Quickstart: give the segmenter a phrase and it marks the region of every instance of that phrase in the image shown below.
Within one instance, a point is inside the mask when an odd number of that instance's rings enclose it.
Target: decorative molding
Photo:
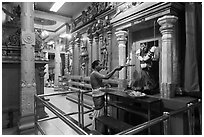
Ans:
[[[22,31],[22,44],[30,44],[35,45],[35,33],[31,32]]]
[[[114,18],[111,19],[111,23],[113,27],[119,27],[122,25],[126,24],[130,24],[130,26],[132,26],[134,25],[151,19],[160,17],[165,15],[170,14],[176,15],[177,14],[181,11],[184,10],[184,6],[182,3],[174,2],[173,3],[169,2],[145,2],[135,7],[133,7],[118,15]],[[125,27],[121,28],[124,29],[124,28]]]

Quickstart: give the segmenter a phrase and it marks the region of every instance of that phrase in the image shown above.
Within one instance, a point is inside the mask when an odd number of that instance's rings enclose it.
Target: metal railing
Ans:
[[[194,125],[195,121],[194,115],[192,115],[195,108],[198,108],[199,110],[200,128],[201,130],[202,128],[202,115],[201,108],[202,102],[201,104],[201,99],[198,99],[198,102],[194,103],[191,103],[187,104],[187,106],[178,110],[170,112],[163,112],[163,115],[161,116],[144,123],[141,124],[133,127],[131,128],[116,134],[117,135],[131,135],[139,133],[139,132],[144,130],[150,127],[163,121],[163,131],[164,135],[169,135],[170,133],[170,120],[172,116],[183,113],[187,112],[188,117],[188,121],[189,125],[188,124],[189,130],[189,134],[192,135],[196,133],[194,133],[195,123]]]
[[[79,90],[77,91],[70,91],[62,92],[47,94],[39,95],[35,95],[35,126],[42,134],[46,134],[40,126],[38,122],[40,122],[56,118],[59,118],[69,126],[80,135],[88,135],[88,133],[84,131],[84,127],[85,128],[91,125],[92,124],[89,124],[85,126],[84,123],[84,114],[88,113],[92,111],[93,111],[92,107],[84,103],[84,95],[90,95],[86,93],[88,93],[92,91]],[[189,134],[195,134],[195,129],[194,131],[195,125],[195,119],[194,112],[195,108],[199,108],[200,129],[202,129],[202,115],[201,108],[202,102],[201,104],[201,99],[198,99],[198,101],[194,103],[190,103],[185,107],[175,111],[169,112],[163,112],[163,115],[161,116],[131,128],[118,133],[115,135],[131,135],[136,134],[157,124],[162,122],[163,124],[163,134],[165,135],[169,135],[170,133],[170,127],[171,117],[179,114],[186,113],[187,113],[188,121],[189,125],[188,126],[189,130]],[[67,94],[71,94],[73,93],[77,93],[78,99],[77,101],[73,99],[69,98],[66,98],[69,100],[77,104],[78,104],[78,112],[72,112],[67,114],[63,114],[61,113],[56,109],[47,101],[43,98],[50,96]],[[43,103],[43,105],[56,115],[56,116],[50,118],[46,118],[38,120],[37,117],[36,111],[37,107],[37,100],[38,100]],[[74,123],[71,119],[70,115],[75,115],[73,114],[78,114],[78,125]],[[88,111],[84,111],[84,107],[89,109]]]
[[[88,133],[83,130],[85,126],[84,125],[84,114],[88,113],[92,111],[93,111],[90,106],[84,104],[83,97],[84,95],[92,91],[81,92],[83,91],[79,90],[77,91],[70,91],[54,93],[49,94],[37,95],[35,93],[34,99],[35,97],[35,123],[36,133],[37,135],[37,131],[41,131],[39,132],[44,135],[46,134],[44,130],[41,127],[39,123],[40,122],[52,119],[59,118],[65,123],[69,126],[76,132],[80,135],[88,135]],[[72,112],[68,114],[63,114],[53,107],[50,102],[47,101],[43,98],[46,97],[58,95],[68,94],[72,94],[73,93],[77,93],[78,95],[78,101],[73,100],[69,99],[71,101],[78,104],[78,112]],[[42,102],[43,105],[47,108],[53,113],[57,116],[42,119],[38,120],[37,113],[37,108],[38,104],[37,103],[38,101]],[[78,114],[78,125],[72,121],[70,115],[75,115],[73,114]],[[84,107],[89,108],[87,109],[91,109],[87,111],[84,111]],[[86,127],[91,125],[89,124]]]

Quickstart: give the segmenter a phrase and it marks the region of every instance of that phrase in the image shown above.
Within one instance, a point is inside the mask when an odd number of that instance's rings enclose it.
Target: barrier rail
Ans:
[[[91,92],[92,91],[77,90],[79,91],[71,92],[72,91],[61,92],[48,94],[38,95],[35,94],[35,126],[42,134],[46,134],[45,133],[38,123],[39,122],[56,118],[59,118],[74,130],[79,134],[82,135],[89,135],[83,129],[86,127],[90,126],[91,124],[84,126],[84,114],[88,113],[94,110],[89,106],[84,105],[84,99],[83,97],[85,94],[88,95],[87,93]],[[202,130],[202,124],[201,99],[198,99],[198,102],[194,103],[190,103],[185,107],[175,111],[169,112],[163,112],[163,115],[161,116],[141,124],[116,134],[117,135],[131,135],[136,134],[152,126],[161,122],[163,122],[163,133],[164,135],[168,135],[170,134],[169,130],[170,126],[170,118],[175,115],[182,113],[186,113],[187,112],[189,127],[189,134],[194,134],[195,120],[193,112],[195,108],[198,108],[199,110],[200,127]],[[67,94],[71,94],[73,93],[77,93],[78,95],[78,100],[76,101],[70,99],[70,101],[71,101],[78,104],[78,112],[74,112],[67,114],[62,114],[50,105],[43,97],[47,97],[57,95]],[[41,101],[45,107],[46,107],[52,112],[57,116],[55,116],[50,118],[46,118],[39,120],[37,120],[36,107],[37,109],[37,99]],[[70,120],[72,118],[69,116],[74,114],[78,114],[78,125],[74,123],[74,122]],[[85,111],[84,111],[84,107],[85,107],[91,110]]]
[[[158,117],[149,121],[133,127],[124,131],[121,132],[115,135],[131,135],[136,134],[143,130],[148,128],[153,125],[154,125],[163,121],[164,136],[165,135],[169,135],[169,128],[170,120],[171,116],[186,112],[186,110],[188,114],[189,126],[189,134],[194,134],[194,124],[191,123],[194,123],[194,118],[192,118],[191,113],[195,107],[198,107],[199,110],[201,107],[201,101],[202,100],[198,99],[198,102],[194,103],[195,104],[191,103],[187,104],[187,106],[178,110],[170,112],[163,112],[163,116]],[[202,120],[202,115],[200,110],[199,112],[199,118],[201,122]],[[202,130],[202,123],[200,123],[200,126]]]
[[[35,97],[35,127],[37,132],[37,128],[41,133],[42,134],[46,134],[40,126],[38,122],[42,122],[43,121],[52,119],[57,118],[59,118],[69,126],[75,131],[79,134],[82,135],[88,135],[88,133],[83,130],[84,126],[84,121],[83,123],[84,118],[83,114],[86,113],[91,112],[90,110],[86,112],[85,113],[81,106],[81,105],[83,102],[83,97],[82,100],[80,99],[83,94],[83,93],[81,94],[79,90],[77,93],[78,93],[78,102],[82,102],[77,104],[79,104],[78,108],[78,112],[66,114],[64,115],[62,114],[57,110],[51,106],[48,102],[44,100],[44,97],[52,96],[57,95],[68,94],[75,93],[77,92],[66,91],[67,92],[61,92],[48,94],[38,95],[35,94],[34,99]],[[38,121],[37,116],[37,110],[36,112],[37,106],[37,100],[38,100],[43,103],[43,105],[49,109],[50,111],[56,115],[55,117],[47,118],[42,119]],[[73,119],[68,115],[72,115],[73,114],[78,114],[79,121],[77,126],[77,124],[76,124],[72,121],[69,119]],[[87,91],[86,93],[88,93]],[[80,119],[82,118],[82,120]]]

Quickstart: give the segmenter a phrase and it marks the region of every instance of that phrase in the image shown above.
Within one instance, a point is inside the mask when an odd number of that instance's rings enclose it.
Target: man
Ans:
[[[124,67],[120,66],[119,66],[114,69],[109,73],[105,75],[101,74],[100,71],[101,69],[102,71],[103,67],[100,61],[99,60],[95,60],[92,64],[92,67],[93,71],[90,76],[90,80],[92,88],[92,95],[94,104],[94,108],[92,125],[92,129],[95,130],[95,118],[100,116],[104,115],[104,104],[105,100],[104,95],[106,94],[99,89],[101,89],[105,86],[104,85],[102,81],[104,79],[108,79],[117,71],[119,71]],[[103,130],[103,126],[102,129],[99,131]]]

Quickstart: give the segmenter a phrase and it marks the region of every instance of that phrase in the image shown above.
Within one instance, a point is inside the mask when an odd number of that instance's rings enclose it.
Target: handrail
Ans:
[[[121,132],[116,134],[117,135],[131,135],[139,132],[145,129],[150,127],[151,126],[156,124],[169,118],[167,117],[169,116],[163,115],[161,116],[156,118],[144,123],[138,125],[133,127]]]
[[[183,108],[182,108],[178,110],[173,111],[169,113],[168,112],[164,112],[164,115],[156,118],[149,121],[133,127],[121,132],[120,132],[115,135],[130,135],[135,134],[145,129],[149,128],[149,127],[158,123],[162,121],[165,122],[172,116],[178,114],[189,110],[193,108],[198,107],[201,105],[201,101],[199,99],[198,102],[194,103],[196,104],[190,103],[192,105],[188,105]]]
[[[35,94],[34,97],[38,99],[52,112],[57,116],[64,122],[68,125],[79,134],[82,135],[88,135],[85,131],[74,123],[69,119],[56,110],[51,106],[50,105],[50,104],[45,101],[40,97],[37,97],[39,96]],[[43,95],[42,97],[44,97]]]

